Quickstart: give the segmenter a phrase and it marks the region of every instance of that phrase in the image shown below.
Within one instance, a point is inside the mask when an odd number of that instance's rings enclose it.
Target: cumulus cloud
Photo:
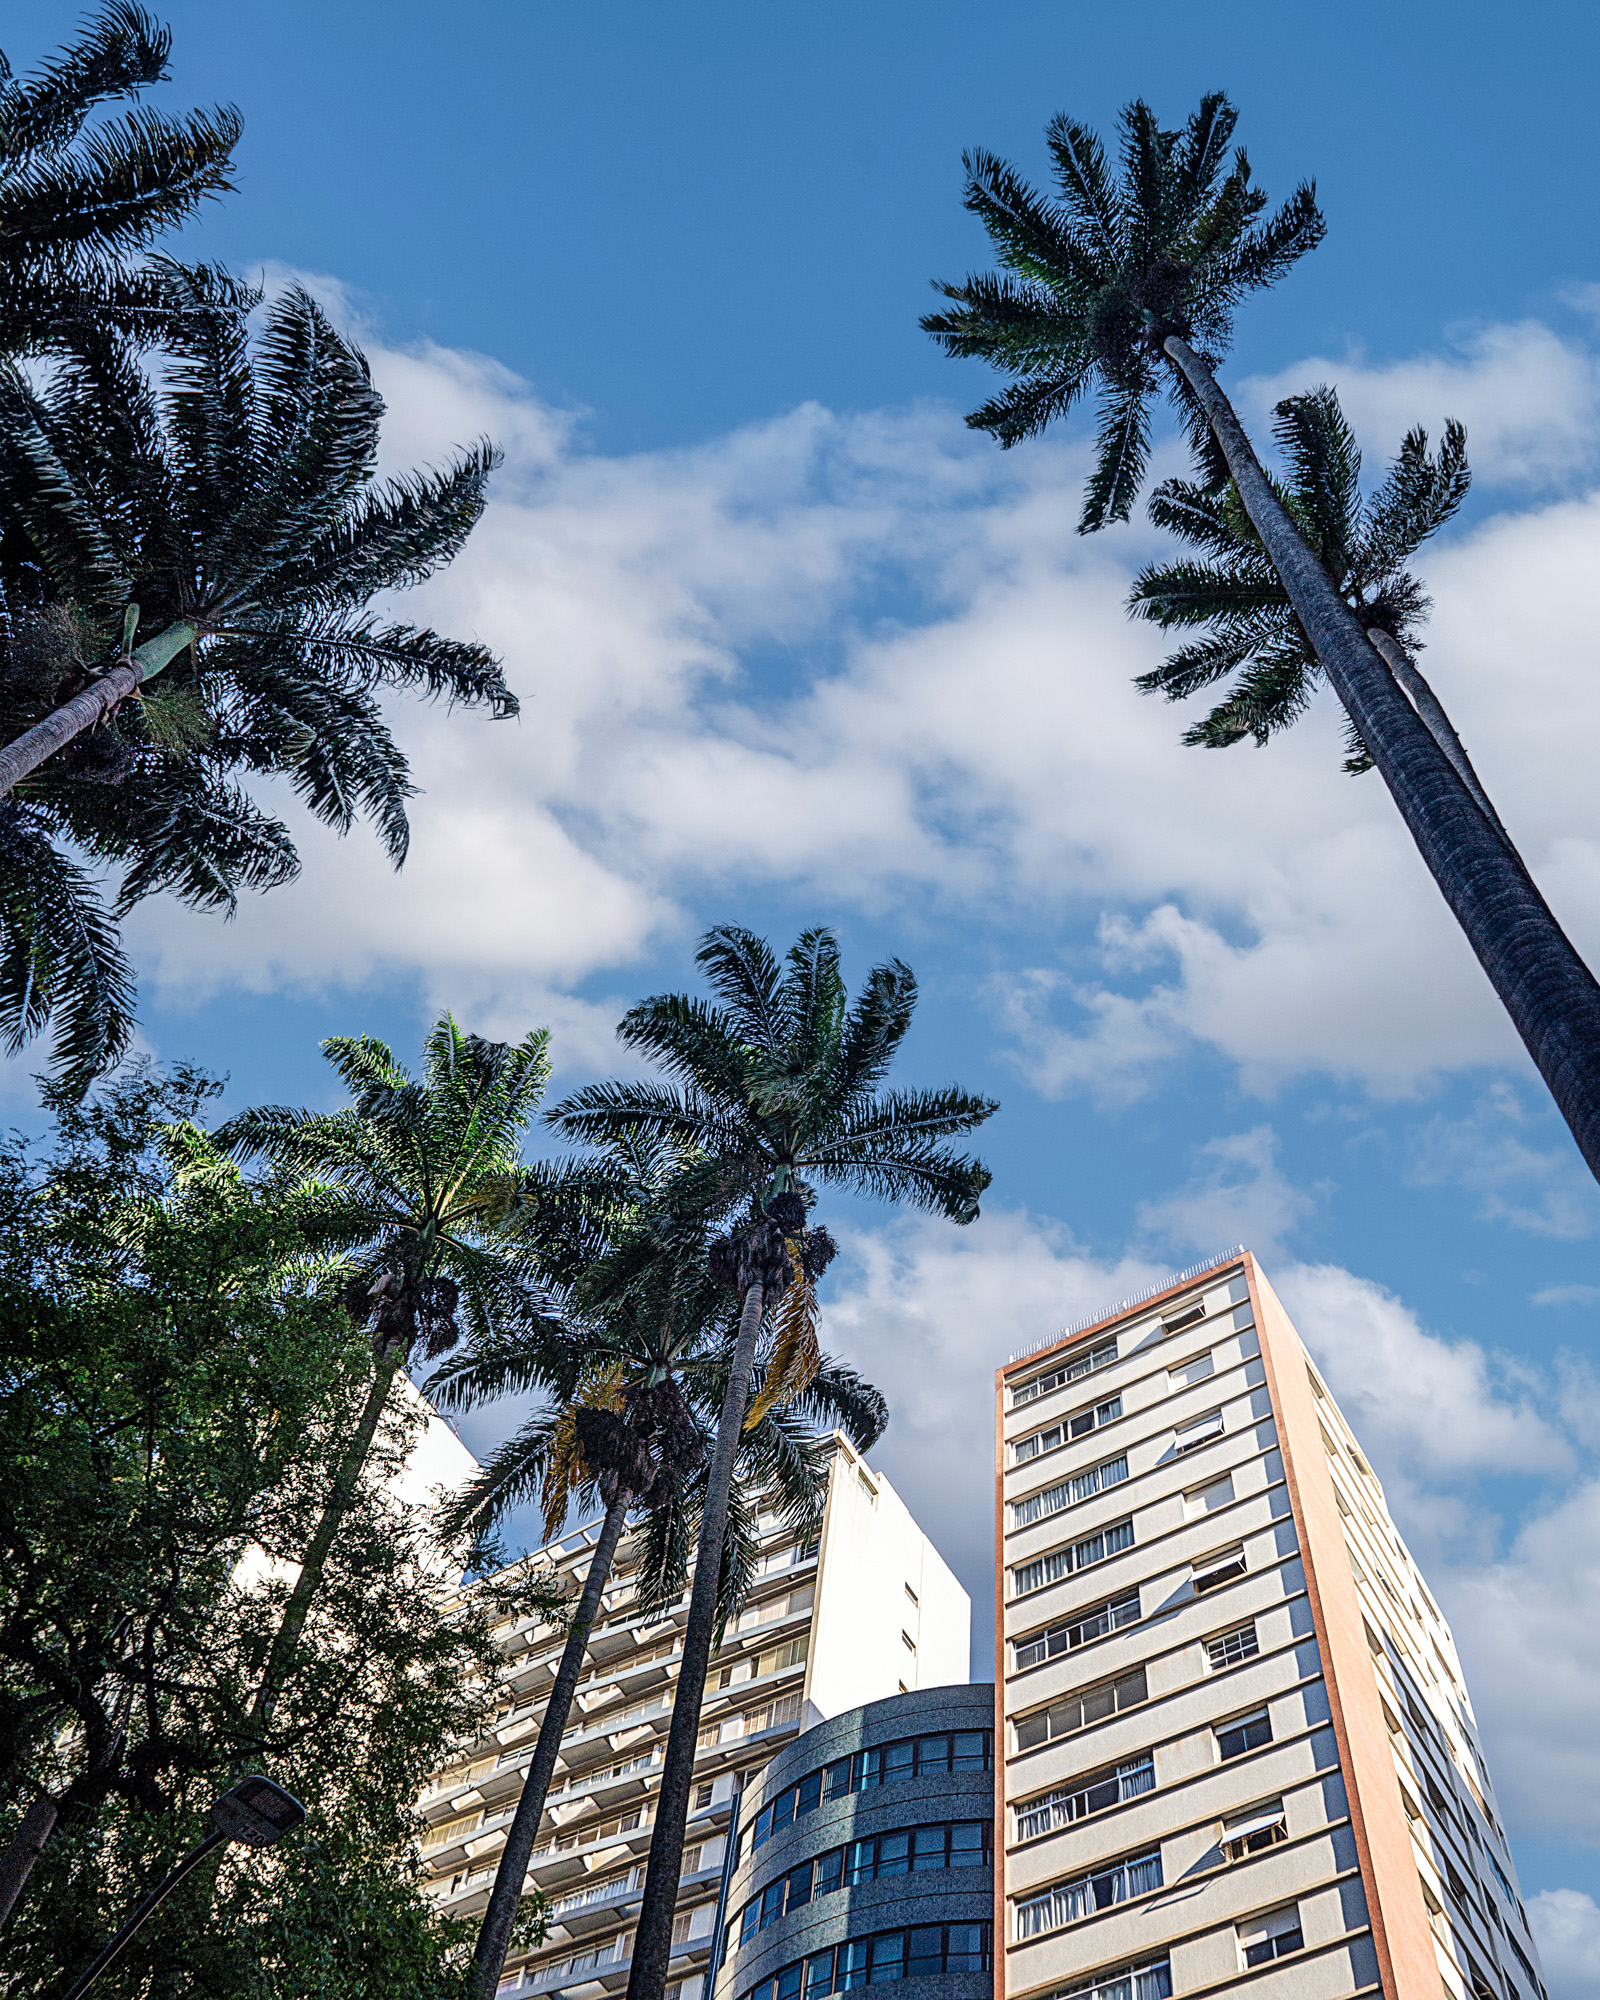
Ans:
[[[1547,1983],[1555,2000],[1596,2000],[1600,1995],[1600,1909],[1589,1895],[1570,1889],[1547,1890],[1526,1900]]]
[[[1416,1186],[1458,1185],[1478,1196],[1478,1214],[1547,1237],[1571,1240],[1590,1236],[1600,1225],[1600,1191],[1567,1136],[1547,1113],[1540,1119],[1532,1115],[1519,1094],[1506,1083],[1496,1083],[1487,1090],[1470,1116],[1459,1119],[1431,1118],[1412,1135],[1408,1177]],[[1555,1139],[1552,1145],[1532,1145],[1524,1134],[1541,1130]]]
[[[169,1002],[223,988],[308,990],[401,976],[469,1011],[520,1021],[561,999],[585,1047],[604,1039],[590,989],[698,928],[706,905],[766,892],[826,897],[828,908],[949,918],[994,940],[996,1020],[1039,1090],[1133,1097],[1197,1047],[1221,1054],[1256,1091],[1311,1070],[1394,1096],[1451,1070],[1524,1064],[1503,1017],[1376,780],[1341,776],[1337,720],[1326,703],[1268,752],[1199,753],[1179,745],[1180,717],[1131,688],[1160,645],[1120,609],[1131,573],[1156,545],[1141,525],[1084,541],[1070,533],[1084,453],[1075,439],[997,455],[937,405],[841,417],[811,405],[688,450],[607,457],[583,448],[581,419],[546,407],[492,360],[434,348],[370,347],[391,410],[389,461],[434,460],[479,433],[503,440],[508,458],[487,517],[460,560],[405,608],[501,649],[526,705],[518,725],[407,708],[396,718],[422,787],[409,866],[393,878],[368,842],[304,833],[305,879],[246,907],[227,930],[162,904],[138,913],[132,941]],[[1600,725],[1600,682],[1589,672],[1587,578],[1600,537],[1596,502],[1570,500],[1491,520],[1436,557],[1435,671],[1545,886],[1583,946],[1600,950],[1600,818],[1582,753]],[[1546,422],[1541,396],[1566,409],[1575,349],[1510,328],[1418,369],[1497,406],[1508,368],[1530,375],[1505,447],[1559,466],[1573,430]],[[1334,372],[1398,407],[1417,384],[1358,369]]]

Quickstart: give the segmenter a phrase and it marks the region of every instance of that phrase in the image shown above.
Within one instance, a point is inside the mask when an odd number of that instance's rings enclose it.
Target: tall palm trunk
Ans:
[[[0,1857],[0,1929],[8,1921],[35,1864],[53,1833],[59,1817],[60,1807],[54,1799],[44,1796],[32,1803]]]
[[[735,1462],[741,1438],[765,1300],[765,1286],[758,1280],[745,1290],[732,1364],[707,1482],[683,1652],[630,1971],[628,2000],[664,2000],[701,1710],[716,1624],[719,1579]]]
[[[1590,1169],[1600,1180],[1600,987],[1565,935],[1518,857],[1485,814],[1277,499],[1225,393],[1207,365],[1181,337],[1167,336],[1162,349],[1185,377],[1208,419],[1243,502],[1331,684],[1362,737],[1430,870],[1558,1105]]]
[[[339,1529],[350,1510],[391,1389],[405,1359],[405,1349],[401,1348],[379,1359],[361,1417],[340,1458],[320,1520],[303,1557],[300,1572],[274,1637],[250,1713],[250,1722],[258,1737],[267,1734],[274,1710],[293,1665],[303,1627],[326,1568],[328,1557]]]
[[[1388,633],[1379,628],[1369,628],[1367,636],[1408,696],[1485,817],[1509,845],[1510,837],[1479,780],[1465,748],[1440,701],[1402,646]]]
[[[597,1611],[625,1522],[631,1498],[624,1490],[610,1502],[544,1710],[535,1750],[500,1860],[466,1983],[467,2000],[493,2000],[508,1950],[525,1878]]]
[[[141,645],[110,672],[94,680],[88,687],[0,749],[0,798],[6,795],[27,775],[81,733],[97,724],[108,712],[190,645],[198,635],[195,624],[180,620]]]

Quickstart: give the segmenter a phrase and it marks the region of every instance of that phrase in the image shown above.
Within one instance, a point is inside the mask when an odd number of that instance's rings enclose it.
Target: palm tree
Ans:
[[[548,1115],[564,1137],[605,1147],[633,1132],[699,1159],[708,1187],[735,1227],[714,1246],[709,1268],[739,1302],[737,1329],[705,1485],[683,1655],[630,1974],[629,2000],[661,2000],[665,1986],[701,1702],[718,1615],[719,1578],[736,1460],[749,1406],[758,1341],[770,1302],[792,1288],[793,1305],[777,1337],[783,1360],[769,1398],[802,1392],[815,1357],[811,1290],[833,1247],[806,1223],[820,1182],[916,1204],[963,1224],[975,1218],[989,1172],[975,1159],[952,1152],[941,1142],[981,1125],[997,1106],[960,1089],[879,1090],[910,1023],[917,991],[910,969],[897,960],[874,968],[854,1006],[850,1005],[834,936],[820,927],[801,934],[782,969],[767,942],[740,928],[725,925],[706,934],[696,957],[721,1005],[682,995],[658,995],[629,1010],[618,1036],[677,1082],[614,1081],[581,1089]]]
[[[357,1325],[371,1327],[375,1369],[363,1409],[334,1469],[326,1501],[267,1657],[252,1705],[251,1721],[263,1733],[294,1662],[298,1642],[340,1524],[349,1510],[395,1379],[417,1350],[431,1358],[448,1351],[466,1330],[486,1343],[519,1328],[533,1337],[555,1321],[533,1283],[532,1257],[505,1227],[529,1183],[519,1147],[548,1080],[548,1032],[539,1030],[510,1045],[466,1034],[445,1014],[427,1038],[423,1076],[415,1079],[375,1037],[331,1037],[322,1048],[352,1099],[332,1114],[270,1106],[245,1111],[217,1130],[209,1143],[235,1158],[260,1160],[314,1186],[319,1199],[299,1198],[307,1239],[323,1253],[342,1257],[349,1273],[345,1303]]]
[[[226,191],[241,122],[231,108],[176,119],[146,107],[89,125],[91,114],[107,101],[132,99],[166,77],[171,34],[140,7],[115,0],[82,29],[77,41],[36,74],[20,81],[0,54],[0,356],[73,343],[81,331],[99,323],[145,328],[160,324],[163,301],[129,260],[161,234],[191,218],[203,199]]]
[[[1361,495],[1361,453],[1333,390],[1323,387],[1278,403],[1274,437],[1291,476],[1273,489],[1488,820],[1510,841],[1447,714],[1413,660],[1431,601],[1405,561],[1458,510],[1470,483],[1463,427],[1448,421],[1437,455],[1429,455],[1427,432],[1413,428],[1382,486],[1368,503]],[[1220,749],[1252,736],[1259,747],[1307,711],[1322,668],[1231,482],[1220,490],[1174,478],[1158,486],[1149,503],[1150,518],[1210,557],[1148,566],[1135,580],[1129,610],[1163,628],[1210,626],[1211,636],[1181,648],[1135,684],[1175,702],[1232,677],[1228,696],[1183,735],[1187,744]],[[1354,776],[1371,768],[1371,757],[1347,723],[1347,771]]]
[[[650,1523],[642,1575],[647,1601],[662,1603],[678,1597],[686,1574],[689,1524],[704,1482],[708,1441],[727,1373],[728,1296],[707,1271],[704,1180],[672,1155],[635,1137],[600,1162],[584,1161],[539,1192],[532,1229],[546,1271],[573,1280],[566,1292],[568,1332],[558,1340],[510,1337],[450,1361],[428,1385],[447,1407],[476,1403],[507,1393],[542,1393],[541,1409],[494,1456],[451,1508],[443,1532],[488,1528],[508,1508],[538,1493],[547,1540],[558,1534],[574,1503],[602,1507],[603,1517],[484,1915],[467,1987],[468,2000],[486,2000],[497,1991],[534,1845],[599,1605],[629,1513],[644,1511]],[[815,1529],[826,1473],[810,1440],[795,1424],[838,1423],[864,1451],[880,1436],[886,1417],[881,1398],[848,1369],[824,1362],[811,1385],[803,1411],[774,1411],[743,1435],[738,1474],[777,1494],[779,1510],[801,1538]],[[721,1564],[723,1616],[737,1609],[754,1571],[754,1541],[748,1518],[735,1509]]]
[[[0,730],[6,799],[0,802],[0,1029],[16,1048],[62,1008],[56,1058],[78,1084],[121,1052],[131,1025],[131,981],[116,942],[115,916],[161,889],[197,906],[231,909],[241,888],[266,889],[292,878],[300,865],[286,827],[241,789],[237,776],[280,772],[316,816],[343,832],[366,813],[397,866],[406,854],[409,771],[378,704],[381,690],[405,690],[514,716],[518,706],[487,649],[370,615],[374,594],[420,581],[454,556],[479,516],[495,454],[482,444],[443,469],[378,483],[373,472],[382,408],[364,362],[302,291],[274,300],[253,343],[246,322],[259,297],[209,273],[168,267],[162,280],[173,302],[158,386],[128,337],[97,328],[41,381],[0,367]],[[124,872],[114,913],[65,844]]]
[[[1412,837],[1536,1063],[1591,1169],[1600,1178],[1600,988],[1564,935],[1524,867],[1480,807],[1273,489],[1214,373],[1230,341],[1233,313],[1245,294],[1276,282],[1325,232],[1312,187],[1303,184],[1270,220],[1242,150],[1227,158],[1237,114],[1222,94],[1207,95],[1182,132],[1162,130],[1149,106],[1136,101],[1122,112],[1122,172],[1113,174],[1096,134],[1062,115],[1046,131],[1060,200],[1047,203],[1008,165],[985,151],[967,155],[967,206],[982,218],[1007,273],[940,287],[954,307],[922,322],[952,355],[981,357],[1009,371],[1016,380],[967,419],[1008,447],[1034,434],[1095,388],[1103,401],[1099,449],[1080,526],[1086,532],[1129,516],[1146,468],[1151,399],[1165,387],[1194,444],[1209,488],[1231,482],[1324,673],[1395,800]]]

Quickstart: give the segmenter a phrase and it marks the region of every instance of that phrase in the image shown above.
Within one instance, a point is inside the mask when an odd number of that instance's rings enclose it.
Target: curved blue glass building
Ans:
[[[805,1731],[774,1760],[742,1803],[737,1856],[726,1898],[715,2000],[814,2000],[870,1984],[934,1981],[926,2000],[988,2000],[993,1988],[993,1686],[978,1684],[918,1690],[853,1709]]]

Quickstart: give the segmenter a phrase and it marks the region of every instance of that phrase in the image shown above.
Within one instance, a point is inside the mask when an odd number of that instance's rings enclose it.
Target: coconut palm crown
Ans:
[[[1046,137],[1059,196],[1046,200],[1005,162],[983,149],[966,153],[966,206],[984,222],[1005,272],[937,286],[956,308],[924,317],[922,324],[952,356],[984,358],[1017,379],[966,419],[1008,447],[1037,433],[1094,388],[1101,398],[1098,454],[1079,526],[1082,533],[1128,518],[1143,479],[1149,448],[1151,399],[1165,386],[1207,470],[1225,477],[1205,419],[1188,385],[1161,343],[1176,334],[1213,368],[1230,345],[1233,313],[1248,292],[1271,285],[1321,240],[1325,226],[1308,182],[1264,222],[1269,197],[1253,183],[1244,150],[1228,151],[1238,114],[1222,93],[1209,93],[1181,132],[1162,129],[1149,105],[1135,100],[1121,112],[1122,159],[1114,173],[1097,134],[1064,114],[1051,121]]]
[[[1302,716],[1323,676],[1320,663],[1232,483],[1218,491],[1193,480],[1172,479],[1157,487],[1148,506],[1151,521],[1186,541],[1203,556],[1155,564],[1139,573],[1129,597],[1131,611],[1164,629],[1210,627],[1209,636],[1186,644],[1135,683],[1174,702],[1226,681],[1227,696],[1183,734],[1187,744],[1221,749],[1250,737],[1260,746]],[[1417,652],[1431,600],[1405,564],[1422,543],[1457,512],[1470,485],[1464,428],[1449,420],[1435,454],[1420,426],[1408,433],[1386,478],[1369,500],[1362,496],[1360,448],[1331,388],[1323,387],[1278,403],[1273,435],[1288,471],[1275,490],[1330,579],[1368,633],[1383,632],[1409,653]],[[1371,757],[1347,721],[1347,772],[1370,770]]]

